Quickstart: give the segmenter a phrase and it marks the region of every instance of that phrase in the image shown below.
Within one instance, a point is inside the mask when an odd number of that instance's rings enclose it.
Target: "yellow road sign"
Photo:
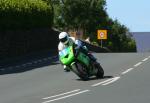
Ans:
[[[97,38],[100,39],[107,39],[107,30],[97,30]]]

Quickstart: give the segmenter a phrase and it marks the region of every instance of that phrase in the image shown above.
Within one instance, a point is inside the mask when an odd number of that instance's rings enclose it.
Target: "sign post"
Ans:
[[[97,40],[98,38],[101,42],[101,47],[103,47],[103,39],[107,39],[107,30],[97,30]]]
[[[103,42],[101,38],[101,49],[103,46]]]

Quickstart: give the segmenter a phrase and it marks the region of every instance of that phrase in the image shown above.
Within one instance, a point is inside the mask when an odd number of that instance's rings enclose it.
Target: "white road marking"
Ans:
[[[49,59],[45,58],[42,60],[46,61]]]
[[[89,90],[85,90],[72,94],[62,97],[54,99],[47,101],[41,102],[44,103],[50,103],[50,102],[59,100],[63,99],[77,95],[83,93],[91,91]]]
[[[38,60],[38,62],[42,62],[42,60]]]
[[[13,69],[13,67],[9,67],[6,69]],[[5,69],[5,68],[4,67],[4,69]]]
[[[148,60],[148,58],[146,58],[142,60],[143,62]]]
[[[71,91],[64,93],[63,93],[56,95],[48,97],[42,98],[43,99],[48,99],[60,96],[68,94],[75,92],[81,91],[79,90],[81,89],[77,89],[72,91]]]
[[[22,66],[27,66],[27,64],[22,64]]]
[[[118,80],[119,79],[121,78],[119,77],[114,77],[116,78],[112,78],[114,79],[106,83],[102,84],[103,85],[107,85],[112,83]]]
[[[135,68],[130,68],[125,71],[121,73],[124,74],[125,74],[134,69]]]
[[[45,59],[54,59],[58,56],[53,56],[52,57],[48,57]]]
[[[15,66],[15,68],[20,68],[19,64],[18,66]]]
[[[94,84],[90,86],[94,87],[97,86],[110,81],[114,79],[112,78],[107,80]]]
[[[48,57],[48,59],[52,59],[52,57]]]
[[[140,62],[136,64],[133,66],[136,67],[142,64],[142,62]]]
[[[2,71],[6,69],[5,68],[1,68],[0,70]]]
[[[28,62],[30,63],[26,63],[29,65],[34,64],[32,62]]]
[[[35,63],[35,64],[39,62],[37,61],[32,62]]]

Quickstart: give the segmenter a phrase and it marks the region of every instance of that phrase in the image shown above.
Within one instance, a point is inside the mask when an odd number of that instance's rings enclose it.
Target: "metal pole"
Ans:
[[[101,38],[101,49],[103,47],[103,43]]]

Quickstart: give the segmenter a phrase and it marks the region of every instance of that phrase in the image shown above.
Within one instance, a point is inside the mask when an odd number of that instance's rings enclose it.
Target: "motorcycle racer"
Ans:
[[[75,48],[78,49],[79,49],[84,53],[89,56],[91,60],[95,62],[96,60],[96,59],[93,55],[89,53],[88,48],[87,50],[86,46],[83,46],[82,42],[80,40],[73,38],[75,37],[70,37],[68,33],[66,32],[61,32],[59,35],[59,41],[60,41],[58,45],[58,51],[61,51],[65,48],[69,46],[71,46],[75,45]],[[69,66],[68,68],[65,64],[64,66],[64,70],[67,72],[70,71]]]

